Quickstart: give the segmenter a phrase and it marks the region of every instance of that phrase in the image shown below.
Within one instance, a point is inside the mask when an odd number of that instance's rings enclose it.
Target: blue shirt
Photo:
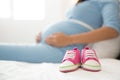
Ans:
[[[120,23],[119,8],[119,0],[87,0],[85,1],[80,3],[71,8],[67,13],[66,16],[68,19],[76,19],[84,22],[88,24],[94,28],[95,29],[102,27],[100,26],[110,27],[114,29],[119,33],[120,33]]]

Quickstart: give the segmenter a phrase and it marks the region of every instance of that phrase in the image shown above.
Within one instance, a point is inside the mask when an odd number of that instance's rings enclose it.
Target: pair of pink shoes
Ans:
[[[80,56],[80,50],[77,48],[72,49],[74,50],[70,50],[66,51],[65,55],[60,66],[59,65],[59,70],[62,72],[70,72],[76,70],[80,67],[85,70],[89,71],[96,72],[101,70],[101,65],[97,57],[95,50],[88,48],[90,47],[85,47],[84,50],[83,48]]]

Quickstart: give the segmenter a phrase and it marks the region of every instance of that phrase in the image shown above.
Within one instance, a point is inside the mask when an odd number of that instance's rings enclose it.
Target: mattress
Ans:
[[[112,59],[100,59],[100,61],[102,65],[102,71],[98,72],[91,72],[83,70],[80,68],[77,70],[73,72],[65,73],[59,72],[58,66],[59,68],[59,63],[30,63],[21,62],[11,61],[0,61],[0,80],[120,80],[120,60]]]

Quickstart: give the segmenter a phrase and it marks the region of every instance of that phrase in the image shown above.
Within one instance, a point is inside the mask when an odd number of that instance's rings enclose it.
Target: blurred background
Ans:
[[[65,13],[68,8],[68,7],[72,6],[74,2],[71,0],[0,0],[0,43],[35,43],[35,38],[37,33],[39,33],[42,29],[48,25],[65,19]]]

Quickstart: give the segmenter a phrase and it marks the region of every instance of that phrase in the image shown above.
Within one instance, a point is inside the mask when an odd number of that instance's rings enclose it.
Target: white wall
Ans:
[[[41,21],[17,21],[10,19],[12,18],[6,19],[1,19],[0,17],[0,44],[1,42],[14,43],[34,43],[35,41],[35,37],[38,32],[39,32],[47,25],[54,22],[59,21],[65,18],[64,16],[65,14],[66,9],[68,8],[71,2],[71,0],[46,0],[47,3],[45,4],[47,4],[46,9],[46,16],[45,20]]]

